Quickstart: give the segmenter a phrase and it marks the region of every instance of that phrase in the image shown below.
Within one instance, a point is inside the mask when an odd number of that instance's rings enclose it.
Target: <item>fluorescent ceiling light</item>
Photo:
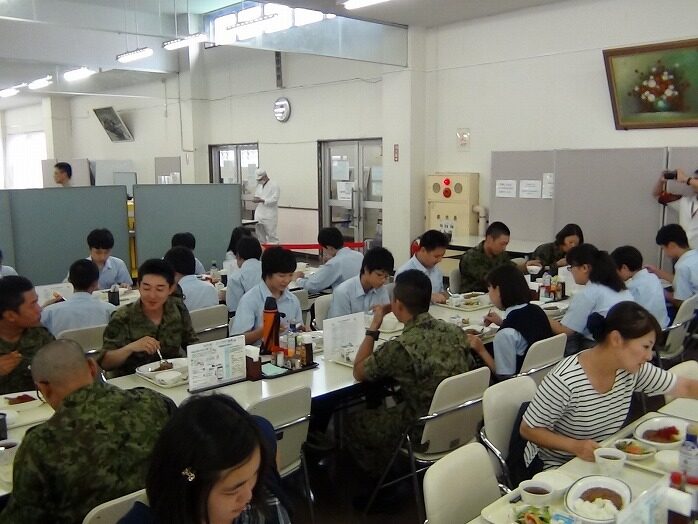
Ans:
[[[206,42],[208,37],[205,33],[196,33],[186,37],[174,39],[166,42],[161,46],[167,50],[174,50],[179,49],[190,46],[190,45],[202,42]]]
[[[28,84],[28,89],[33,90],[40,89],[48,86],[52,84],[52,75],[47,75],[46,77],[38,79],[33,81]]]
[[[325,18],[329,20],[330,19],[335,19],[336,17],[336,15],[334,14],[327,14],[326,13]]]
[[[324,15],[322,12],[300,8],[294,8],[294,26],[299,27],[319,22],[324,19]]]
[[[63,76],[65,80],[69,82],[84,79],[96,73],[97,72],[86,67],[82,67],[77,69],[76,69],[65,72]]]
[[[123,53],[116,56],[116,60],[122,63],[128,63],[143,59],[149,57],[153,55],[153,48],[145,47]]]
[[[17,95],[19,92],[18,88],[12,87],[11,88],[7,88],[2,90],[0,90],[0,98],[6,98]]]
[[[383,3],[390,0],[347,0],[343,5],[345,9],[350,10],[357,9],[378,4]]]

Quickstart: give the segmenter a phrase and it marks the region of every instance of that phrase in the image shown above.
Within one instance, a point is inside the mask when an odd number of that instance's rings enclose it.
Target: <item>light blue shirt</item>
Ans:
[[[219,304],[218,296],[218,292],[214,286],[208,282],[202,281],[195,275],[187,275],[180,279],[179,284],[184,295],[184,301],[185,305],[190,312],[198,309],[214,306]]]
[[[396,271],[395,276],[397,277],[399,274],[408,270],[416,269],[422,272],[429,277],[432,285],[432,293],[441,293],[444,291],[443,282],[443,274],[439,268],[435,266],[429,269],[422,265],[415,255]]]
[[[529,346],[527,342],[521,333],[513,328],[499,329],[493,340],[495,366],[497,375],[514,375],[517,371],[517,356],[521,356],[525,354]],[[505,310],[505,317],[515,310],[520,309],[528,305],[526,303],[510,307]]]
[[[307,278],[302,278],[298,279],[298,286],[305,289],[310,293],[317,293],[328,288],[336,288],[339,284],[360,273],[363,260],[363,254],[346,247],[344,247],[337,251],[336,255],[329,260],[314,273]]]
[[[206,273],[205,267],[204,266],[199,259],[195,257],[195,275],[201,275]]]
[[[123,260],[116,257],[109,256],[100,271],[98,284],[100,289],[109,289],[115,284],[126,284],[131,286],[133,283],[126,265]],[[91,261],[91,256],[86,258]]]
[[[231,336],[245,333],[260,328],[263,324],[263,314],[265,302],[267,298],[272,296],[265,282],[261,282],[245,293],[239,303],[230,331]],[[282,323],[288,325],[301,323],[303,319],[300,303],[297,297],[292,294],[288,290],[284,290],[280,298],[277,299],[277,307],[280,313],[284,314],[281,319]],[[260,341],[255,344],[259,345]]]
[[[382,305],[390,303],[390,298],[387,290],[384,285],[376,289],[370,289],[367,293],[364,289],[360,280],[360,274],[340,284],[332,293],[332,299],[327,318],[333,318],[359,312],[369,312],[374,305]]]
[[[574,331],[581,334],[586,338],[593,340],[593,338],[586,326],[589,316],[593,313],[599,313],[605,317],[611,307],[620,302],[625,301],[635,301],[631,292],[627,290],[617,292],[606,286],[596,283],[590,282],[585,285],[583,290],[573,296],[568,310],[561,321],[561,324]]]
[[[649,311],[657,320],[662,328],[666,328],[669,324],[670,320],[667,311],[663,288],[658,277],[650,272],[646,269],[642,269],[626,282],[628,289],[632,294],[636,302]]]
[[[10,266],[2,265],[0,267],[0,278],[7,276],[17,276],[18,274],[14,268]]]
[[[674,293],[674,298],[678,300],[685,300],[698,293],[698,252],[692,249],[684,253],[675,264],[673,285]]]
[[[64,331],[108,324],[112,313],[117,309],[114,305],[100,300],[86,292],[76,292],[64,301],[47,306],[41,312],[41,323],[56,337]]]
[[[226,295],[226,303],[229,311],[232,312],[236,311],[238,304],[245,293],[261,282],[261,264],[260,260],[252,258],[244,261],[238,271],[228,275]]]

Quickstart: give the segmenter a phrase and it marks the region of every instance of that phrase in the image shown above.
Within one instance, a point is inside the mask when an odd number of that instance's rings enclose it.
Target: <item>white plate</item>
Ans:
[[[565,497],[565,508],[572,514],[586,523],[593,524],[610,524],[615,522],[615,517],[608,519],[596,519],[585,517],[577,513],[573,508],[574,502],[587,490],[591,488],[606,488],[612,490],[620,495],[623,501],[623,508],[626,508],[632,499],[632,493],[630,488],[625,482],[612,478],[599,475],[583,477],[575,482],[569,489]]]
[[[617,440],[613,445],[614,448],[619,449],[618,446],[619,443],[633,443],[641,446],[647,450],[647,452],[640,454],[633,454],[621,449],[625,454],[628,460],[643,460],[651,457],[656,454],[656,449],[648,444],[635,439],[627,438]]]
[[[20,392],[7,394],[0,396],[0,409],[4,410],[8,409],[16,412],[20,412],[36,408],[41,406],[43,402],[37,398],[37,394],[35,390]],[[7,399],[17,397],[24,394],[32,396],[35,400],[15,405],[10,405]]]
[[[148,376],[152,378],[154,375],[170,370],[164,370],[159,372],[155,371],[160,365],[160,360],[137,367],[136,371],[137,373]],[[180,371],[184,370],[188,370],[188,365],[187,358],[175,358],[171,359],[165,359],[173,365],[172,370]]]
[[[676,449],[680,447],[686,435],[686,429],[689,423],[688,421],[671,417],[654,417],[639,424],[634,431],[634,437],[641,442],[649,445],[661,450],[666,449]],[[672,443],[662,443],[656,442],[643,438],[643,433],[648,430],[655,430],[670,426],[675,426],[679,431],[678,440]]]
[[[388,313],[383,319],[380,329],[380,333],[394,333],[400,331],[404,329],[404,325],[397,319],[393,313]]]

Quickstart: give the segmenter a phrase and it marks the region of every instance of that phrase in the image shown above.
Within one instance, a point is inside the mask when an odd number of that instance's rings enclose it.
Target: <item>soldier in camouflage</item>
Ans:
[[[554,242],[546,243],[538,246],[531,256],[528,265],[535,264],[541,265],[547,267],[551,275],[557,275],[559,267],[568,266],[566,256],[569,250],[578,245],[582,244],[584,240],[583,232],[578,224],[567,224],[556,234]]]
[[[402,434],[415,419],[427,414],[436,388],[441,381],[451,376],[467,372],[470,366],[470,349],[466,338],[460,329],[441,320],[434,319],[428,312],[431,298],[431,284],[429,278],[418,270],[408,270],[397,276],[392,305],[374,307],[374,319],[358,351],[354,365],[354,377],[360,381],[374,381],[390,379],[400,386],[398,403],[392,408],[381,407],[357,413],[349,422],[347,444],[358,464],[371,476],[378,477],[387,464]],[[405,326],[403,334],[387,342],[374,353],[373,349],[384,314],[391,310]],[[419,444],[421,437],[421,428],[417,428],[411,436]]]
[[[105,329],[103,340],[104,353],[101,363],[104,369],[113,370],[120,375],[133,374],[138,366],[159,360],[158,349],[164,358],[174,358],[182,356],[187,346],[196,343],[198,339],[193,329],[189,313],[181,300],[170,296],[175,289],[174,270],[167,262],[157,259],[152,259],[143,263],[139,269],[139,282],[140,300],[116,311]]]
[[[501,265],[512,263],[506,250],[510,237],[510,231],[506,225],[501,222],[494,222],[487,227],[485,239],[477,246],[465,252],[461,258],[459,265],[461,277],[461,285],[460,292],[487,292],[488,288],[485,277],[491,270]]]
[[[29,366],[32,358],[40,348],[55,339],[48,330],[40,325],[41,309],[33,284],[26,278],[18,276],[8,276],[0,279],[0,395],[10,393],[35,389]]]
[[[48,421],[29,430],[21,443],[14,461],[12,493],[7,506],[0,516],[0,524],[65,523],[79,523],[91,509],[102,503],[143,488],[150,454],[160,432],[174,409],[174,403],[152,390],[142,389],[123,390],[94,380],[99,370],[94,361],[86,358],[81,347],[73,341],[61,340],[51,343],[39,351],[32,362],[32,373],[38,389],[56,412]]]

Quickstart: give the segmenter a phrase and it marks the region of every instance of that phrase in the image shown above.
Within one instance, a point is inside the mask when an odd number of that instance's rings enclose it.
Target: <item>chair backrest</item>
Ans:
[[[197,335],[200,342],[208,342],[222,339],[228,337],[228,311],[226,305],[220,304],[218,305],[191,311],[190,314],[193,328]]]
[[[461,285],[461,276],[459,268],[456,268],[450,271],[449,278],[449,284],[448,288],[451,293],[455,294],[460,293]]]
[[[83,524],[95,524],[100,523],[109,524],[113,524],[117,522],[128,513],[136,502],[148,503],[145,488],[138,491],[101,504],[93,509],[84,517]]]
[[[266,418],[274,427],[277,434],[277,443],[280,460],[280,466],[279,471],[282,477],[296,470],[300,465],[301,449],[307,437],[310,418],[311,392],[309,387],[301,387],[276,396],[269,397],[259,401],[248,408],[249,413]]]
[[[438,385],[431,403],[429,415],[443,412],[472,400],[470,405],[462,409],[455,410],[426,422],[422,436],[422,444],[428,443],[426,453],[436,453],[450,450],[466,444],[476,436],[482,417],[482,395],[489,385],[490,375],[490,368],[483,367],[472,371],[447,378]]]
[[[74,293],[74,288],[72,284],[68,282],[64,282],[62,283],[58,283],[46,285],[39,285],[35,286],[35,292],[37,293],[39,304],[42,305],[54,297],[54,292],[65,298],[71,297]]]
[[[660,356],[664,359],[670,359],[681,354],[683,350],[683,342],[687,335],[688,325],[695,315],[695,311],[698,306],[698,295],[695,295],[682,302],[674,320],[674,326],[679,326],[669,330],[664,346],[664,350]]]
[[[298,289],[290,292],[299,299],[300,305],[302,311],[306,311],[310,309],[309,295],[307,289]]]
[[[391,303],[394,297],[394,291],[395,285],[394,281],[389,283],[385,284],[385,288],[391,301]]]
[[[676,365],[669,369],[668,371],[680,377],[685,377],[694,380],[698,381],[698,361],[693,360],[689,360]],[[673,401],[674,397],[670,395],[665,395],[665,400],[667,403]]]
[[[507,459],[513,426],[522,403],[531,401],[535,394],[537,385],[531,376],[520,376],[494,384],[483,393],[483,409],[484,427],[487,439],[501,454],[503,458]]]
[[[63,339],[72,340],[78,343],[86,353],[102,349],[103,343],[103,334],[107,324],[84,328],[68,330],[59,333],[57,337],[59,339]]]
[[[553,366],[563,358],[567,339],[567,335],[563,333],[534,343],[530,347],[527,351],[519,374],[530,376],[538,385],[546,375],[551,370]]]
[[[452,452],[432,465],[426,472],[423,482],[424,500],[428,524],[450,524],[458,522],[468,522],[478,517],[483,509],[501,496],[494,470],[484,447],[478,443],[470,443]],[[464,472],[474,472],[471,474],[464,474]]]
[[[314,304],[315,310],[315,320],[316,326],[318,330],[322,330],[324,321],[327,317],[331,303],[332,299],[332,295],[321,295],[316,299]]]

